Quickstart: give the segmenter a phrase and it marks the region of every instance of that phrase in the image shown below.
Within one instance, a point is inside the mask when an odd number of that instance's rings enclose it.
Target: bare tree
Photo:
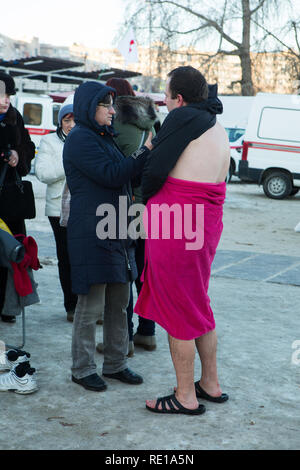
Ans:
[[[300,23],[300,18],[296,19],[298,20],[291,20],[290,25],[294,34],[295,44],[296,44],[296,48],[290,48],[288,45],[284,44],[290,54],[290,60],[292,68],[293,71],[297,79],[297,86],[298,94],[300,94],[300,88],[299,84],[300,78],[300,39],[299,35]]]
[[[215,47],[217,54],[239,56],[241,68],[241,78],[240,82],[242,95],[253,95],[254,91],[252,78],[251,45],[255,42],[254,29],[256,34],[260,27],[269,16],[279,14],[279,8],[282,3],[278,0],[219,0],[211,7],[211,2],[195,0],[147,0],[141,3],[135,0],[136,10],[130,20],[139,28],[141,15],[145,15],[148,5],[151,9],[151,28],[155,37],[155,31],[164,32],[167,39],[172,38],[175,45],[179,38],[179,43],[187,45],[187,42],[195,44],[213,37],[219,37],[218,43]]]
[[[256,24],[264,33],[264,37],[262,41],[265,43],[271,38],[275,47],[275,51],[280,53],[284,52],[284,68],[287,76],[289,76],[292,82],[292,86],[300,95],[300,33],[300,16],[289,17],[287,22],[285,22],[276,30],[271,31],[262,24]]]

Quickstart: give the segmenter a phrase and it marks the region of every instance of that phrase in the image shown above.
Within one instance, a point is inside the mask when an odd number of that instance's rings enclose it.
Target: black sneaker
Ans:
[[[106,390],[107,386],[105,382],[98,376],[99,375],[95,373],[88,376],[78,379],[73,376],[72,377],[72,381],[84,387],[85,389],[94,391],[98,391],[98,392]]]
[[[143,378],[128,368],[124,370],[116,373],[107,374],[103,373],[103,376],[110,378],[119,380],[122,382],[135,385],[143,383]]]
[[[15,316],[5,315],[1,315],[1,319],[3,322],[10,323],[14,323],[16,322],[16,318]]]

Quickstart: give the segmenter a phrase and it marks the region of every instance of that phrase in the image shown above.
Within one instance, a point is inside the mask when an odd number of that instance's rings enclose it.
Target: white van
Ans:
[[[36,151],[38,151],[40,141],[43,135],[45,135],[56,130],[58,119],[58,113],[62,103],[55,102],[49,95],[40,95],[18,92],[17,94],[12,96],[11,99],[12,105],[20,112],[23,117],[25,126],[30,134],[31,140],[36,144]]]
[[[217,116],[217,120],[225,129],[229,137],[231,158],[229,172],[226,181],[230,182],[232,175],[239,176],[238,173],[239,162],[242,156],[242,151],[244,135],[248,122],[250,111],[255,97],[228,95],[218,95],[223,105],[223,113]]]
[[[262,184],[266,196],[275,199],[282,199],[288,196],[296,194],[300,188],[300,96],[294,95],[286,95],[258,93],[254,100],[244,138],[242,158],[239,164],[239,178],[245,179]]]

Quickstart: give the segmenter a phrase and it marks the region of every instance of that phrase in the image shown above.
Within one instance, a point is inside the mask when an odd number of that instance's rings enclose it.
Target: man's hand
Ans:
[[[144,145],[150,150],[154,149],[153,148],[153,146],[151,142],[152,140],[153,135],[152,132],[149,132],[149,134],[146,141],[145,141]]]
[[[14,150],[11,150],[11,155],[8,161],[8,164],[12,167],[16,167],[19,161],[18,153]]]

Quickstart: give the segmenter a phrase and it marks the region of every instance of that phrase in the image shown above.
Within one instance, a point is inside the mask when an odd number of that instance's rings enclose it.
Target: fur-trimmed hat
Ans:
[[[3,94],[12,95],[16,94],[15,83],[13,78],[8,74],[2,71],[0,71],[0,93]]]

